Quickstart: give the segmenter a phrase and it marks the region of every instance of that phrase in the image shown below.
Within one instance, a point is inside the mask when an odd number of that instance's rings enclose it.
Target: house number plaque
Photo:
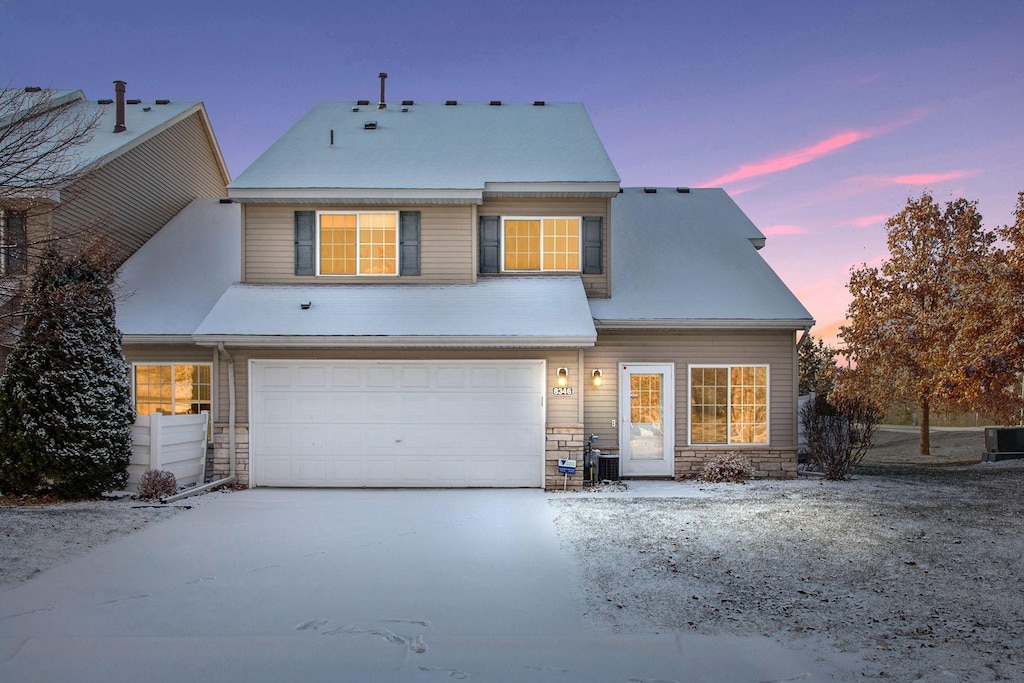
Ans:
[[[553,387],[552,390],[553,395],[558,396],[573,396],[573,387]]]

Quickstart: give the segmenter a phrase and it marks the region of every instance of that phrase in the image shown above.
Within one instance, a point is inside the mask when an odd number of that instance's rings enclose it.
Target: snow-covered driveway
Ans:
[[[790,653],[769,639],[597,633],[583,624],[572,584],[577,572],[560,550],[546,494],[527,490],[387,491],[257,489],[227,495],[97,549],[0,594],[0,680],[175,680],[269,681],[280,680],[475,680],[496,681],[705,680],[709,681],[828,680],[825,665],[806,652]]]

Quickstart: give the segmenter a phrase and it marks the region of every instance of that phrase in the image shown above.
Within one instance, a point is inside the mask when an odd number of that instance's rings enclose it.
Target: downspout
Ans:
[[[191,488],[171,496],[160,499],[162,503],[171,503],[184,498],[204,492],[219,486],[235,483],[236,479],[236,439],[235,430],[236,410],[235,373],[234,360],[225,347],[223,342],[219,342],[217,348],[220,354],[226,359],[228,367],[229,415],[229,433],[228,437],[229,451],[229,472],[228,476],[202,485]]]

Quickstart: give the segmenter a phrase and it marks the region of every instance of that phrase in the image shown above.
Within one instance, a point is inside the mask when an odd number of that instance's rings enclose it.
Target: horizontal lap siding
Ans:
[[[604,228],[602,257],[603,265],[601,274],[586,274],[581,276],[588,298],[605,298],[609,296],[610,286],[610,199],[602,198],[592,199],[487,199],[478,210],[480,216],[589,216],[602,217]]]
[[[474,281],[472,207],[451,205],[408,207],[345,207],[249,204],[245,206],[244,259],[244,281],[256,283],[366,283],[370,282],[391,283],[404,282],[417,284],[468,283]],[[295,276],[294,271],[294,212],[302,210],[386,210],[419,211],[421,215],[421,275],[398,277],[339,277]]]
[[[576,369],[578,353],[574,350],[546,351],[505,350],[447,350],[441,349],[416,351],[360,350],[344,351],[340,350],[240,349],[228,349],[235,361],[236,379],[237,423],[249,423],[249,410],[248,361],[252,359],[271,360],[278,359],[301,360],[373,360],[390,361],[419,360],[480,360],[543,359],[547,360],[547,388],[546,407],[548,423],[569,424],[578,422],[579,406],[577,396],[567,397],[553,397],[551,393],[558,367],[570,367],[572,377],[577,377]],[[221,362],[218,371],[218,395],[223,397],[216,410],[216,422],[227,422],[229,413],[226,403],[228,382],[227,363]]]
[[[588,378],[595,368],[603,371],[602,387],[588,387],[585,396],[585,429],[600,436],[599,446],[608,449],[618,449],[618,428],[610,426],[613,419],[618,420],[618,363],[623,362],[671,362],[675,364],[676,393],[676,448],[686,448],[688,441],[688,365],[762,364],[770,366],[770,438],[772,447],[791,447],[795,445],[795,376],[796,370],[795,337],[793,331],[771,332],[599,333],[596,347],[586,350],[584,374]]]
[[[57,234],[80,235],[89,230],[100,231],[117,251],[118,260],[124,260],[196,197],[223,197],[226,193],[224,181],[210,141],[198,111],[105,164],[62,193],[62,203],[53,213],[53,227]]]

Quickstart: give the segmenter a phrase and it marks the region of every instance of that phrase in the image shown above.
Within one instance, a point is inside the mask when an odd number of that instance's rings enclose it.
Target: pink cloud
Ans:
[[[883,224],[888,220],[889,216],[886,214],[876,214],[862,217],[850,221],[850,223],[856,227],[865,228]]]
[[[833,153],[855,143],[889,133],[899,128],[921,120],[927,115],[927,111],[923,109],[913,112],[904,119],[882,126],[860,130],[853,130],[839,133],[819,142],[758,162],[742,165],[737,170],[703,184],[703,186],[719,186],[786,170],[806,164]]]
[[[888,176],[878,177],[878,180],[887,184],[906,185],[927,185],[965,178],[975,174],[977,171],[967,170],[958,170],[944,173],[924,173],[894,176]]]
[[[800,226],[788,224],[782,224],[761,228],[761,232],[767,237],[773,236],[794,235],[808,234],[808,231]]]

